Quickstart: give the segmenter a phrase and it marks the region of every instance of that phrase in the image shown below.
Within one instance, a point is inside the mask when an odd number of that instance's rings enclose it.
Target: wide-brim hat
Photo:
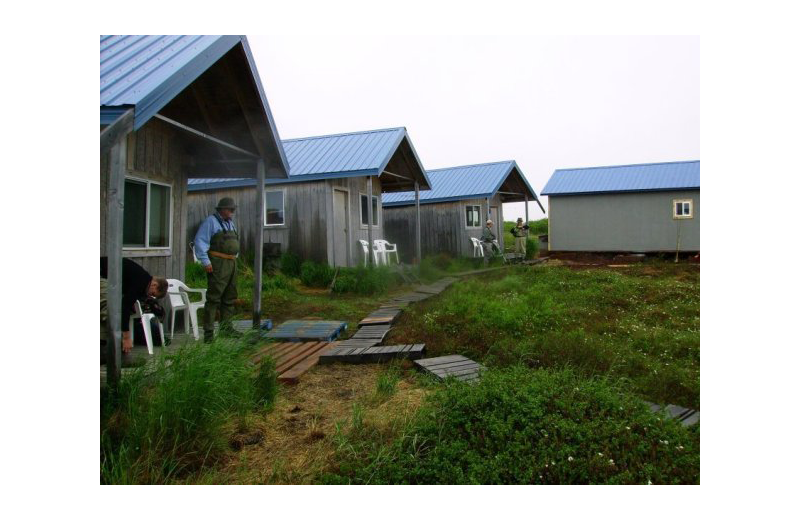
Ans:
[[[522,222],[523,220],[521,217],[517,219],[517,222]]]
[[[236,210],[236,205],[233,199],[229,197],[223,197],[219,202],[216,207],[217,210],[222,209],[229,209]]]

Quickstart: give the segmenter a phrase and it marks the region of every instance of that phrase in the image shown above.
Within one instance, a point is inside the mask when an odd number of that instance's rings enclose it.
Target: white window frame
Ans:
[[[174,187],[172,184],[134,176],[126,175],[125,181],[132,181],[146,184],[145,217],[145,246],[123,246],[123,251],[171,251],[172,247],[174,208]],[[168,246],[149,246],[150,214],[150,186],[153,184],[169,188],[169,213],[168,236]],[[123,220],[124,218],[124,209],[123,211]]]
[[[380,227],[381,217],[381,213],[382,203],[379,196],[374,195],[372,196],[376,201],[376,215],[374,215],[376,223],[371,226],[374,228]],[[359,192],[359,223],[361,229],[367,229],[369,226],[363,223],[364,218],[363,211],[360,201],[362,196],[368,198],[368,205],[370,202],[367,193],[363,192]]]
[[[274,228],[279,227],[286,227],[286,188],[264,188],[264,227]],[[267,221],[267,196],[266,196],[268,192],[282,192],[283,212],[283,222],[279,224],[268,224]]]
[[[693,199],[672,199],[672,207],[673,219],[690,219],[694,218],[693,203]],[[688,214],[677,215],[676,206],[679,203],[684,204],[688,204],[689,212]]]
[[[465,225],[466,229],[480,229],[482,220],[481,217],[482,209],[482,205],[468,204],[464,206],[465,210]],[[478,225],[470,225],[467,219],[467,209],[471,207],[474,208],[478,208]]]

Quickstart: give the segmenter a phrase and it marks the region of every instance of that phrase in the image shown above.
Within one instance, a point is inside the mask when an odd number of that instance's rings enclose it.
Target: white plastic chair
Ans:
[[[399,265],[399,258],[397,248],[397,244],[392,244],[385,240],[381,239],[377,239],[374,241],[379,250],[382,254],[385,264],[388,265],[389,254],[394,254],[397,262]]]
[[[162,324],[153,313],[142,313],[141,303],[137,300],[134,305],[135,311],[131,316],[129,322],[129,330],[133,335],[134,327],[134,319],[141,319],[141,322],[145,337],[147,348],[150,355],[154,355],[151,322],[154,318],[158,323],[162,346],[164,346],[164,333]]]
[[[178,311],[184,311],[184,332],[189,333],[190,315],[188,311],[189,307],[186,301],[185,295],[180,291],[180,281],[173,279],[168,279],[168,284],[167,299],[169,306],[170,338],[174,338],[175,317]]]
[[[484,257],[484,251],[481,243],[479,239],[473,237],[469,237],[473,245],[473,258]]]
[[[366,267],[368,262],[369,249],[369,245],[367,241],[362,239],[357,240],[362,246],[364,262],[364,266]],[[374,263],[377,265],[380,265],[380,259],[382,256],[382,251],[379,250],[376,245],[374,245],[372,250]]]
[[[167,279],[168,285],[168,294],[171,307],[170,315],[171,331],[171,337],[174,337],[174,324],[176,311],[184,310],[184,319],[185,331],[187,332],[190,323],[195,340],[199,340],[199,326],[197,314],[197,310],[204,307],[206,300],[206,295],[207,289],[194,289],[189,287],[184,283],[177,279]],[[189,293],[197,293],[201,295],[201,300],[197,302],[192,302],[189,297]]]

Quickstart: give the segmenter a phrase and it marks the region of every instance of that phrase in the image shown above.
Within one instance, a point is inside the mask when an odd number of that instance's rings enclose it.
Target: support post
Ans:
[[[368,176],[367,179],[368,205],[367,211],[368,215],[368,250],[369,264],[370,266],[374,265],[373,243],[372,224],[373,220],[372,205],[373,189],[372,176]]]
[[[490,200],[487,196],[486,201],[486,220],[492,219],[491,215],[490,214]]]
[[[416,260],[419,265],[421,262],[421,225],[420,206],[419,185],[418,181],[415,181],[415,195],[416,217]]]
[[[107,353],[106,358],[107,384],[114,389],[119,381],[121,374],[122,340],[121,326],[122,304],[122,246],[124,195],[127,149],[127,132],[122,132],[111,147],[107,190],[106,235],[106,255],[108,259],[107,288]]]
[[[259,219],[256,228],[256,240],[254,268],[253,314],[253,328],[258,329],[261,323],[261,298],[263,267],[263,239],[265,220],[265,192],[265,165],[263,159],[259,159],[257,163],[257,175],[256,184],[257,188],[256,201],[258,208],[257,214]]]
[[[529,216],[528,207],[529,205],[528,196],[526,192],[525,197],[525,224],[528,225],[529,223]]]

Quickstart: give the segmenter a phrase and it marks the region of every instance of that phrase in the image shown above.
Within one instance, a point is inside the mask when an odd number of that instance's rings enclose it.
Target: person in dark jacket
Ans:
[[[134,310],[135,301],[143,301],[148,297],[163,298],[166,294],[169,282],[164,278],[151,276],[143,267],[129,259],[122,258],[122,303],[121,326],[123,338],[122,350],[126,353],[130,352],[133,342],[129,325],[130,317]],[[101,296],[101,339],[104,338],[105,329],[102,325],[104,312],[106,308],[106,298],[105,289],[107,285],[108,267],[108,257],[100,257]]]

